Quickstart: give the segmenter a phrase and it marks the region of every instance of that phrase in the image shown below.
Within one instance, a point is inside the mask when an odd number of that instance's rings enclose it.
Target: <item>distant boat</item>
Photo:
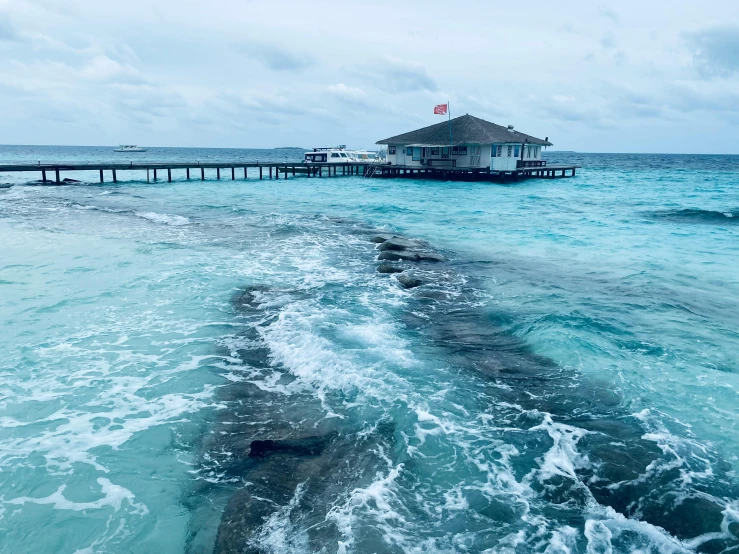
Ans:
[[[121,145],[113,151],[118,152],[145,152],[149,149],[147,148],[143,148],[136,145]]]

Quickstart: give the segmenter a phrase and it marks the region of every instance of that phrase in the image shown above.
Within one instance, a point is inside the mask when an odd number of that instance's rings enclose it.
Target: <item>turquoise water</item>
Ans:
[[[510,185],[341,177],[320,179],[188,181],[177,170],[174,182],[146,183],[144,174],[120,174],[118,185],[94,183],[98,175],[70,174],[84,183],[58,187],[28,185],[36,176],[0,175],[0,249],[0,547],[3,552],[714,552],[738,548],[739,515],[737,406],[739,354],[739,159],[732,156],[549,155],[554,161],[577,161],[585,166],[575,179],[533,180]],[[391,276],[378,274],[373,236],[381,231],[423,241],[449,261],[439,264],[403,263],[426,283],[408,291]],[[119,159],[106,148],[0,147],[0,163]],[[300,152],[153,149],[146,158],[282,160]],[[289,440],[282,452],[255,458],[252,440]]]

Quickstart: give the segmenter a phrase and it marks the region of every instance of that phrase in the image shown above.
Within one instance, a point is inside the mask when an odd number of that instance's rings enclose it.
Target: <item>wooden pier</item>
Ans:
[[[31,173],[41,176],[39,183],[61,185],[71,181],[62,179],[62,172],[83,172],[90,171],[98,174],[100,183],[105,182],[106,171],[111,182],[117,183],[120,172],[137,171],[146,171],[147,182],[160,180],[160,172],[166,172],[167,182],[173,181],[173,170],[182,170],[189,181],[192,177],[191,171],[195,171],[195,179],[206,180],[206,170],[215,171],[215,179],[221,179],[222,170],[233,180],[249,178],[249,169],[253,170],[252,177],[256,179],[286,179],[300,175],[308,177],[357,176],[368,178],[404,178],[471,181],[509,181],[531,178],[551,178],[574,177],[579,165],[540,165],[532,167],[521,167],[513,171],[499,172],[484,168],[434,167],[403,166],[386,164],[349,162],[344,163],[267,162],[231,162],[157,163],[49,164],[0,164],[0,175],[7,173]]]

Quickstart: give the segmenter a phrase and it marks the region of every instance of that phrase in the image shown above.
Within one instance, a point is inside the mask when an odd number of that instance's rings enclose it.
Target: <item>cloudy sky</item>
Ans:
[[[108,145],[131,142],[143,145],[237,147],[311,146],[338,143],[364,148],[383,138],[440,121],[432,113],[433,105],[450,100],[453,116],[468,113],[542,137],[548,136],[557,149],[606,152],[739,153],[739,10],[735,0],[672,1],[598,0],[518,1],[468,0],[463,2],[364,0],[0,0],[0,144],[67,144]]]

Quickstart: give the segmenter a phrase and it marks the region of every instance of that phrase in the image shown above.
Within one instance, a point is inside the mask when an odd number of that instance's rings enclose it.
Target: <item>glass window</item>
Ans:
[[[515,146],[514,157],[518,158],[520,154],[521,150],[519,145],[517,145]]]
[[[438,147],[434,147],[432,148],[431,149],[431,155],[434,156],[434,155],[438,156],[440,153],[440,148]]]
[[[468,151],[468,150],[467,146],[460,146],[459,149],[459,154],[462,155],[467,155]]]
[[[441,157],[444,158],[449,158],[449,147],[443,147],[441,150]]]
[[[413,147],[407,147],[406,155],[411,156],[413,155]]]
[[[452,149],[452,155],[457,155],[459,154],[459,150],[457,146],[453,146]]]
[[[421,148],[419,147],[415,147],[413,148],[412,149],[412,161],[420,161],[421,157]]]
[[[348,157],[346,153],[340,153],[340,157],[345,158],[347,158]]]
[[[507,149],[507,157],[511,157],[512,155],[512,147],[510,144]]]
[[[388,154],[391,155],[395,155],[396,153],[396,146],[392,145],[388,146]]]
[[[340,157],[339,153],[337,153],[333,152],[335,153],[331,153],[331,157],[334,158],[340,158]]]

